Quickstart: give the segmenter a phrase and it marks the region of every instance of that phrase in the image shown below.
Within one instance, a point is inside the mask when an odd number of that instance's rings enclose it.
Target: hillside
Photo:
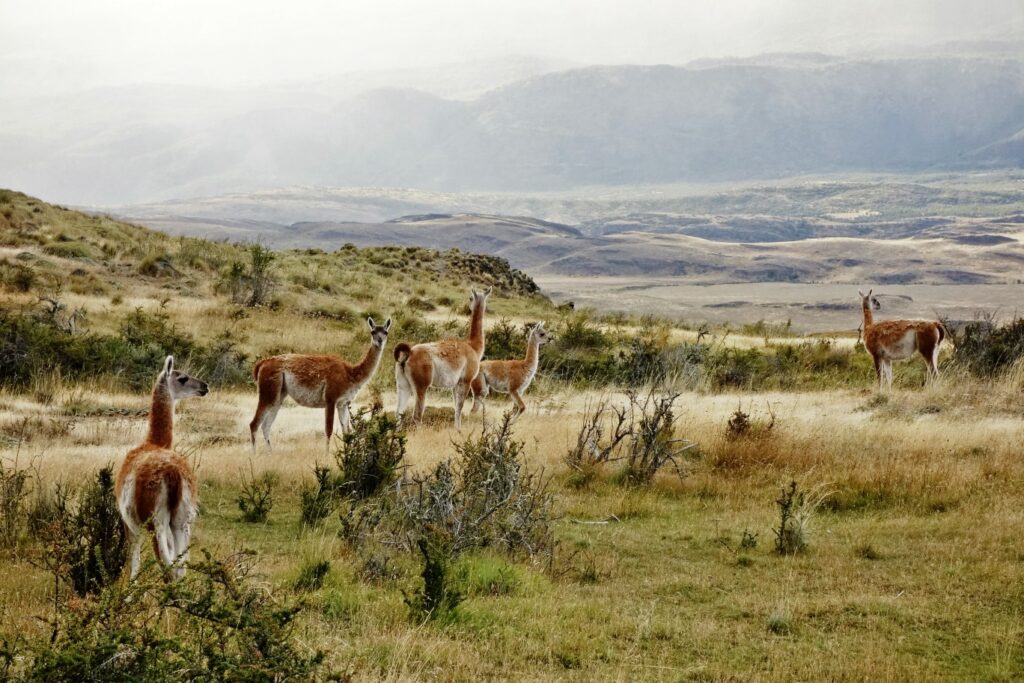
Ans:
[[[530,278],[498,257],[412,247],[340,248],[328,252],[318,249],[261,252],[270,257],[263,301],[252,307],[252,250],[250,246],[168,235],[136,225],[58,207],[17,192],[2,190],[0,194],[0,286],[4,311],[43,319],[64,328],[76,310],[78,331],[132,337],[147,356],[157,353],[151,346],[228,362],[246,377],[245,358],[287,350],[357,354],[366,346],[365,316],[395,319],[394,337],[418,340],[423,336],[456,334],[465,324],[464,311],[470,287],[494,287],[489,309],[494,316],[534,317],[551,314],[553,307]]]
[[[673,66],[603,66],[553,71],[540,65],[494,75],[492,88],[467,100],[460,88],[409,89],[410,78],[383,80],[388,87],[296,90],[246,98],[234,93],[190,92],[173,95],[127,90],[1,105],[0,181],[67,201],[119,204],[231,192],[250,192],[289,184],[343,186],[411,186],[436,191],[549,191],[592,186],[745,180],[843,172],[911,172],[955,168],[1020,167],[1014,139],[1024,121],[1024,72],[1019,54],[1007,51],[956,57],[929,55],[877,58],[793,57]],[[43,110],[83,111],[82,123],[51,125]],[[163,106],[184,116],[154,115]]]

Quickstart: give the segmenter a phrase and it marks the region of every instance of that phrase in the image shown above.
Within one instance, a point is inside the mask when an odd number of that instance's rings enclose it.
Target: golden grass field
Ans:
[[[681,477],[665,472],[650,490],[624,489],[604,477],[582,489],[571,488],[563,458],[592,394],[552,390],[533,397],[514,434],[525,443],[528,464],[552,475],[559,517],[557,570],[511,563],[512,588],[505,595],[473,590],[449,624],[411,623],[401,597],[416,572],[380,586],[359,581],[351,552],[330,526],[302,533],[297,512],[298,490],[324,456],[320,412],[286,404],[275,426],[276,449],[250,454],[247,430],[255,395],[217,392],[179,405],[175,445],[193,460],[201,483],[201,509],[193,544],[223,554],[245,547],[257,550],[260,579],[286,591],[303,559],[326,558],[333,563],[325,587],[311,595],[299,628],[302,643],[328,650],[331,662],[362,680],[890,680],[1017,679],[1024,674],[1024,542],[1021,538],[1024,424],[1019,381],[984,386],[947,379],[924,389],[877,396],[872,390],[773,394],[684,394],[678,401],[680,434],[700,444]],[[0,428],[8,438],[0,458],[32,465],[45,482],[75,482],[118,458],[144,436],[145,418],[103,415],[145,409],[147,397],[54,382],[35,394],[0,394]],[[809,551],[793,558],[774,555],[771,538],[779,489],[792,479],[830,494],[812,522]],[[52,598],[48,575],[27,563],[4,560],[0,612],[7,628],[37,630]],[[252,465],[257,473],[271,469],[282,477],[268,524],[243,524],[235,502],[241,476]],[[410,432],[409,465],[420,470],[451,454],[457,432],[435,423]],[[760,421],[773,411],[777,425],[759,438],[728,439],[725,422],[738,405]],[[743,530],[759,534],[756,549],[738,549]],[[467,562],[506,564],[501,558],[473,556]],[[463,430],[480,430],[480,417],[474,416]],[[448,396],[437,394],[430,403],[447,407]]]
[[[360,557],[339,535],[336,517],[311,531],[300,526],[300,491],[325,459],[322,412],[285,404],[274,427],[275,450],[251,453],[247,427],[256,403],[255,388],[214,386],[211,395],[179,404],[174,446],[194,464],[200,484],[200,510],[193,547],[223,557],[244,548],[256,551],[258,581],[279,595],[304,600],[296,634],[303,648],[324,650],[332,667],[351,673],[353,680],[611,680],[1020,680],[1024,675],[1024,457],[1024,367],[987,382],[948,369],[940,381],[921,387],[920,358],[898,368],[895,391],[876,393],[866,357],[840,378],[821,377],[808,392],[695,391],[679,396],[677,436],[697,443],[682,462],[682,476],[664,470],[648,489],[617,484],[615,464],[584,486],[563,460],[590,406],[603,396],[625,401],[618,389],[585,389],[541,375],[526,397],[530,411],[515,424],[513,435],[524,443],[526,464],[552,478],[558,545],[550,567],[477,551],[458,560],[467,571],[466,599],[450,620],[422,623],[412,619],[402,597],[420,582],[416,557],[399,558],[394,577],[373,583],[359,576]],[[2,308],[27,318],[38,315],[43,294],[88,312],[78,335],[116,335],[133,310],[166,316],[175,331],[205,344],[227,335],[246,361],[280,350],[337,353],[353,359],[366,348],[365,315],[400,315],[415,298],[437,304],[416,314],[448,335],[464,324],[463,304],[476,263],[422,250],[289,251],[277,253],[275,303],[249,308],[231,300],[216,284],[224,270],[248,255],[244,247],[168,237],[145,229],[61,209],[16,193],[0,192],[0,276],[32,270],[36,279],[27,292],[2,283]],[[21,385],[0,383],[0,463],[32,471],[36,495],[57,485],[80,486],[103,465],[115,464],[144,437],[149,396],[114,374],[73,379],[43,370]],[[53,577],[32,560],[39,547],[0,556],[0,631],[46,640],[54,609]],[[451,397],[437,393],[428,404],[450,411],[408,433],[407,465],[417,472],[455,454],[455,443],[482,430],[480,415],[470,416],[461,435],[449,426]],[[772,549],[779,491],[791,481],[825,498],[811,520],[807,552],[783,558]],[[542,296],[524,295],[509,285],[489,301],[488,322],[558,320],[564,314]],[[268,471],[280,476],[268,523],[243,523],[237,502],[243,477]],[[732,333],[723,325],[712,330],[716,345],[770,352],[806,337]],[[290,596],[302,567],[322,558],[332,563],[324,587]],[[364,405],[378,392],[390,411],[394,406],[392,366],[386,359],[358,402]],[[855,343],[856,310],[828,322],[844,351]],[[729,437],[726,421],[740,407],[756,424],[746,437]],[[626,339],[643,323],[634,315],[597,321]],[[674,343],[695,341],[699,332],[660,322],[655,331]],[[829,298],[847,297],[847,286],[831,285]],[[489,421],[509,405],[493,398]],[[757,535],[756,547],[740,548],[744,533]],[[409,315],[407,330],[424,329]]]

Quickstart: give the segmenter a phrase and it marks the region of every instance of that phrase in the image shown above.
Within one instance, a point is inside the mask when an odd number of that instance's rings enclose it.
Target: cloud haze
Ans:
[[[35,0],[0,4],[0,89],[9,96],[70,91],[94,86],[145,83],[171,83],[210,86],[249,85],[316,78],[345,72],[413,67],[524,55],[589,64],[677,64],[704,57],[741,56],[778,51],[818,51],[836,54],[956,40],[1019,39],[1024,33],[1024,4],[1017,0],[986,0],[969,4],[956,0],[873,0],[830,2],[818,0],[720,0],[714,3],[691,3],[674,0],[597,1],[593,0],[447,0],[440,2],[397,0],[263,2],[190,0],[178,1],[91,0],[87,2]]]

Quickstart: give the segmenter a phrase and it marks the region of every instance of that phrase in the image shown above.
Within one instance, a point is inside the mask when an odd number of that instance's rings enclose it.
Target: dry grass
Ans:
[[[408,621],[400,592],[412,586],[413,567],[400,567],[400,579],[373,584],[358,579],[359,561],[329,527],[298,534],[298,490],[322,455],[321,412],[288,405],[275,423],[276,450],[250,455],[246,430],[255,397],[244,393],[222,393],[180,404],[176,445],[194,459],[202,485],[202,509],[194,543],[223,552],[246,546],[257,550],[266,580],[289,587],[306,559],[332,560],[325,587],[311,594],[300,637],[330,651],[333,662],[353,668],[357,680],[478,679],[585,680],[669,679],[820,680],[975,678],[1010,680],[1024,673],[1020,606],[1024,597],[1024,543],[1017,532],[1023,522],[1024,464],[1016,447],[1024,440],[1024,426],[1016,415],[998,409],[1010,394],[973,406],[962,406],[949,385],[916,394],[896,392],[883,402],[868,391],[746,395],[684,395],[678,405],[686,437],[700,444],[683,480],[664,474],[651,490],[625,490],[602,476],[581,491],[558,485],[560,558],[555,572],[512,566],[519,579],[514,591],[470,596],[453,622],[442,626],[417,626]],[[0,425],[34,419],[19,457],[30,458],[46,480],[72,481],[119,457],[142,437],[144,418],[129,414],[145,404],[145,397],[104,392],[83,396],[76,387],[58,387],[47,406],[23,395],[0,394]],[[561,483],[569,478],[561,459],[574,437],[583,407],[595,396],[555,392],[515,425],[531,466],[542,466]],[[793,477],[805,487],[826,486],[831,493],[811,524],[807,554],[777,559],[769,547],[778,487]],[[49,585],[42,573],[22,562],[0,561],[6,577],[0,608],[6,627],[33,629],[47,612]],[[234,501],[251,459],[257,475],[269,469],[281,476],[274,509],[266,525],[243,524]],[[451,454],[456,433],[440,419],[409,434],[409,464],[420,471]],[[756,419],[773,411],[776,425],[749,438],[728,436],[725,423],[739,404]],[[72,408],[81,413],[66,432],[49,432],[45,421],[61,419]],[[759,534],[758,548],[738,547],[744,529]],[[431,402],[444,417],[449,398],[438,394]],[[1013,387],[990,387],[987,395],[1006,394]],[[472,417],[466,431],[479,430],[480,416]],[[915,410],[937,402],[940,412]],[[0,455],[9,460],[14,446],[7,444]]]
[[[247,426],[255,406],[254,392],[217,392],[179,405],[175,447],[193,460],[201,483],[201,513],[193,538],[197,547],[223,554],[245,547],[256,551],[264,580],[291,591],[303,563],[331,560],[324,587],[310,594],[298,635],[308,646],[326,648],[334,665],[352,670],[356,680],[843,680],[1020,679],[1024,674],[1024,542],[1018,532],[1024,522],[1024,464],[1018,446],[1024,442],[1023,366],[993,384],[950,374],[923,389],[877,394],[871,390],[741,394],[686,393],[676,404],[683,437],[698,443],[683,462],[684,477],[663,472],[650,489],[624,489],[607,470],[576,488],[562,458],[575,440],[585,407],[599,397],[540,376],[527,397],[531,410],[514,425],[528,464],[553,476],[561,546],[550,570],[486,556],[466,559],[506,581],[507,590],[472,592],[450,623],[422,626],[411,623],[401,596],[415,586],[415,561],[398,562],[393,575],[364,579],[363,560],[338,537],[335,519],[313,531],[300,531],[299,491],[324,457],[321,412],[286,404],[274,425],[275,449],[251,454]],[[45,206],[46,224],[15,234],[17,249],[0,250],[3,259],[31,251],[42,277],[81,267],[86,273],[60,292],[65,304],[88,309],[87,330],[114,333],[127,311],[164,306],[177,326],[204,341],[227,330],[250,356],[284,350],[357,354],[366,347],[364,326],[302,314],[320,306],[389,313],[413,296],[426,299],[461,297],[466,283],[458,277],[420,282],[406,270],[365,263],[350,272],[325,257],[293,252],[281,256],[280,309],[244,312],[209,293],[217,264],[239,257],[236,247],[215,244],[206,255],[192,243]],[[70,386],[57,374],[44,374],[21,393],[0,392],[0,461],[31,466],[46,486],[78,483],[143,439],[147,396],[124,393],[111,379]],[[0,557],[0,632],[40,633],[53,601],[48,575],[23,558]],[[796,557],[776,558],[770,547],[779,488],[790,481],[829,494],[808,527],[808,551]],[[481,415],[469,416],[462,436],[450,428],[451,398],[436,394],[426,424],[409,433],[408,466],[422,472],[454,453],[453,442],[481,428]],[[265,524],[243,523],[236,501],[242,479],[268,471],[279,475],[272,513]],[[196,288],[172,278],[141,278],[134,263],[161,248],[196,278]],[[490,313],[520,322],[556,312],[534,297],[494,298]],[[42,255],[58,224],[68,239],[112,255],[101,262]],[[361,400],[378,390],[393,409],[393,376],[386,362]],[[727,420],[739,405],[760,426],[738,436],[727,433]],[[426,314],[431,321],[463,320],[460,298]],[[744,348],[762,346],[762,338],[729,335],[724,343]],[[509,403],[495,399],[486,418],[494,421]],[[35,304],[35,295],[4,293],[14,303]],[[758,535],[757,547],[740,547],[745,532]],[[19,199],[24,216],[35,215],[33,200]],[[665,328],[676,342],[695,333]]]

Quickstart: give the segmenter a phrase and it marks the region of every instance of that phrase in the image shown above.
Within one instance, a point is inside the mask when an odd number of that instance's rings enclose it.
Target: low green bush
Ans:
[[[114,477],[112,465],[98,471],[93,480],[78,492],[60,486],[54,491],[53,504],[48,508],[49,519],[33,519],[33,525],[40,527],[40,535],[46,550],[44,559],[53,573],[63,579],[76,595],[84,595],[96,592],[116,581],[126,560],[126,537],[114,493]]]
[[[969,323],[960,330],[955,341],[953,362],[973,374],[984,377],[989,377],[1009,369],[1024,356],[1024,318],[1017,318],[1002,326],[994,326],[988,321],[977,321]]]
[[[181,358],[198,375],[215,384],[245,385],[252,380],[247,356],[238,349],[237,342],[229,335],[223,335],[208,345],[200,343],[176,328],[165,311],[148,312],[138,308],[122,319],[118,336],[92,333],[73,334],[54,320],[30,311],[20,311],[0,307],[0,376],[4,384],[17,388],[30,387],[34,378],[55,371],[68,380],[94,380],[98,377],[112,378],[134,390],[145,390],[152,383],[152,368],[158,366],[169,353]]]
[[[202,561],[190,562],[184,579],[168,583],[157,565],[148,565],[135,581],[115,583],[88,599],[73,602],[56,600],[57,612],[44,635],[0,638],[0,673],[7,662],[6,676],[27,682],[64,681],[122,682],[127,681],[171,682],[182,681],[313,681],[336,680],[336,675],[326,669],[324,652],[310,650],[297,640],[293,626],[302,606],[283,600],[251,579],[251,553],[243,553],[220,561],[204,552]]]

